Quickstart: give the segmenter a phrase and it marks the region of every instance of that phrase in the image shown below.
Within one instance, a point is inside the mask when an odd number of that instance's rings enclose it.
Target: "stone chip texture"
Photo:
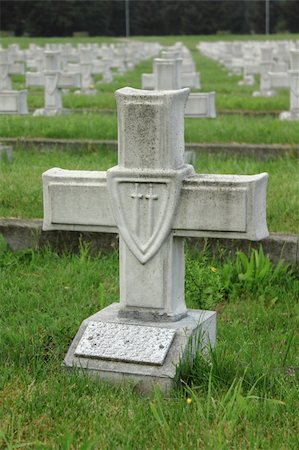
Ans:
[[[100,359],[155,365],[162,365],[173,340],[175,334],[175,330],[138,325],[131,325],[107,322],[90,322],[87,327],[75,351],[75,356]]]

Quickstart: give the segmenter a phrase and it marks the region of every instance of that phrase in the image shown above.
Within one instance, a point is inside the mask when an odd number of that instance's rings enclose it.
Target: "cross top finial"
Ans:
[[[188,88],[170,91],[148,91],[130,88],[127,87],[116,91],[116,96],[118,115],[119,166],[130,169],[148,169],[152,170],[167,169],[175,170],[181,168],[184,164],[184,108],[189,92]]]

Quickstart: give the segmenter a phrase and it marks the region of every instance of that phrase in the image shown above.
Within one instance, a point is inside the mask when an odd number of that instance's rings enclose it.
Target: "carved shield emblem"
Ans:
[[[127,246],[139,261],[144,265],[157,252],[169,234],[171,230],[179,197],[182,182],[181,177],[174,174],[171,176],[149,177],[129,177],[125,174],[121,174],[110,170],[107,174],[108,187],[110,191],[112,203],[112,208],[119,231]]]

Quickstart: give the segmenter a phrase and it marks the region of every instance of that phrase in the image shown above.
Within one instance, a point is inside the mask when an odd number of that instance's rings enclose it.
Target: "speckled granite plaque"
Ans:
[[[163,328],[123,324],[119,323],[103,322],[90,322],[87,327],[75,351],[75,356],[80,357],[92,358],[116,361],[121,361],[135,363],[157,365],[162,365],[173,340],[176,330]]]

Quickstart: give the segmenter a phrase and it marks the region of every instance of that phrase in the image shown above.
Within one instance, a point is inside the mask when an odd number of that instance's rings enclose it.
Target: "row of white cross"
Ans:
[[[254,97],[270,97],[276,94],[278,89],[290,89],[290,110],[280,114],[280,120],[299,120],[299,41],[273,41],[227,42],[220,41],[211,43],[203,42],[198,45],[198,49],[204,54],[216,60],[222,64],[231,72],[240,75],[243,73],[243,79],[238,83],[241,85],[254,85],[254,75],[260,75],[260,87],[259,91],[252,92]]]
[[[131,69],[139,62],[156,54],[161,47],[156,43],[143,44],[139,42],[134,42],[127,45],[122,44],[112,47],[80,46],[77,50],[68,45],[58,45],[43,49],[32,46],[27,52],[16,49],[15,47],[4,50],[0,48],[0,114],[28,114],[26,89],[21,91],[12,90],[10,74],[25,74],[25,64],[36,71],[26,73],[26,87],[45,87],[45,107],[36,111],[34,115],[58,115],[67,112],[62,106],[62,89],[77,88],[76,93],[95,94],[93,74],[102,74],[102,82],[107,83],[112,82],[112,75],[111,68],[117,68],[119,73],[123,74],[126,70]],[[111,60],[106,56],[112,55]],[[35,58],[33,52],[36,51]]]

